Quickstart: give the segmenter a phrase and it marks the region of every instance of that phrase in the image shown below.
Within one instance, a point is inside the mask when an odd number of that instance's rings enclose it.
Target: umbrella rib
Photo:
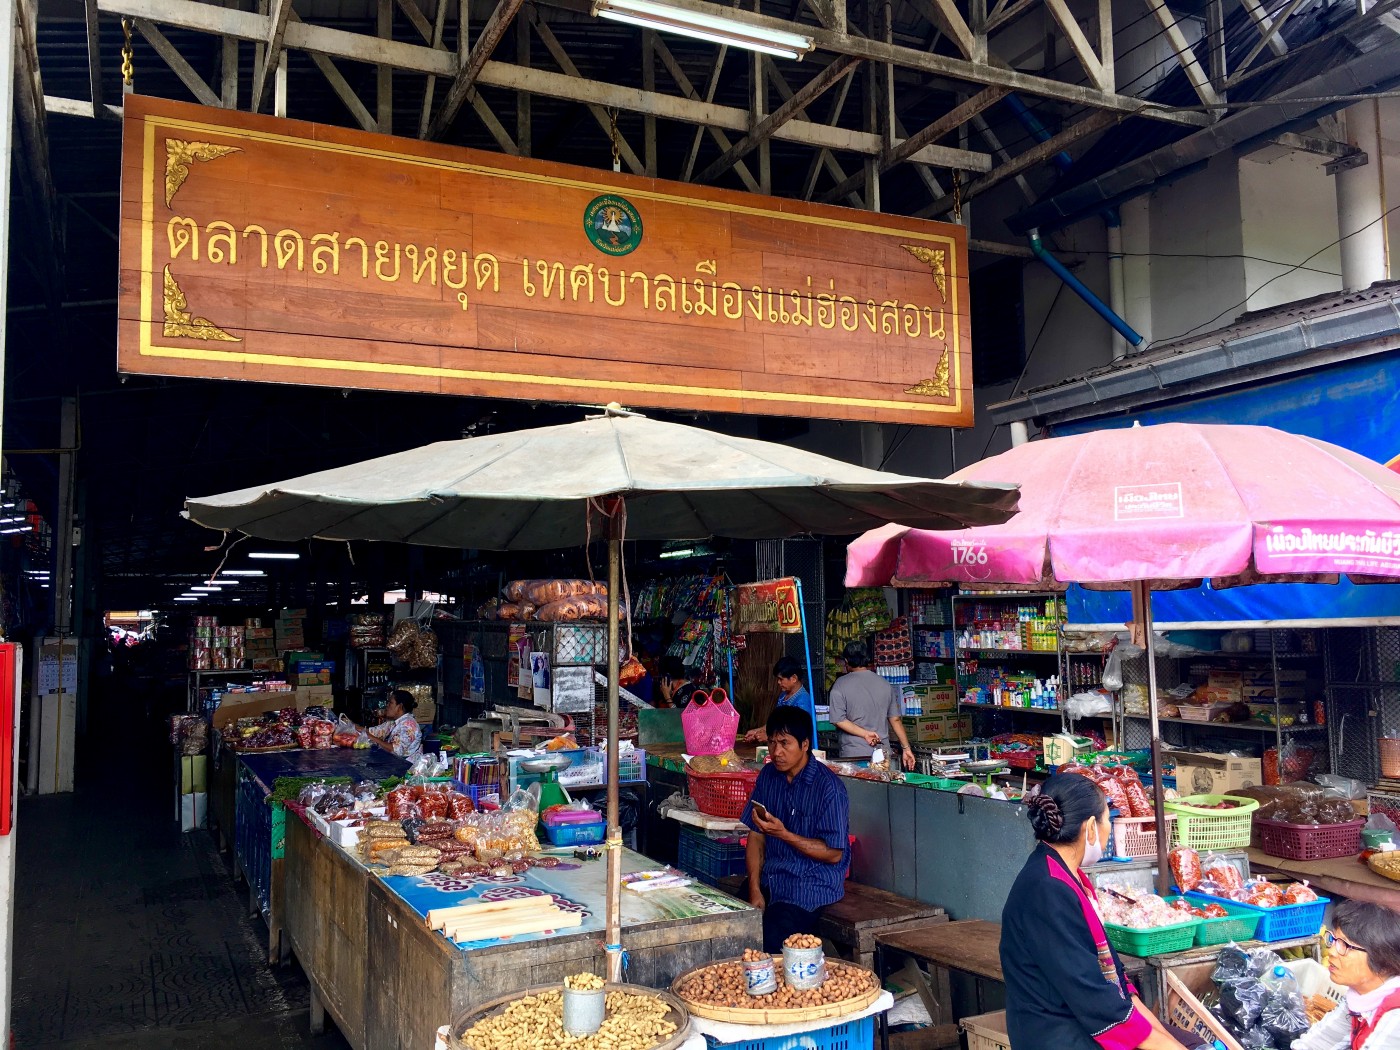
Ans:
[[[542,509],[545,501],[536,499],[530,506],[528,512],[505,541],[501,549],[506,550],[514,549],[514,544],[516,540],[532,522]]]
[[[750,496],[767,507],[780,517],[789,522],[790,526],[794,528],[794,533],[798,535],[812,531],[794,518],[771,501],[760,495],[758,490],[750,489]],[[810,491],[821,491],[818,489],[811,489]]]

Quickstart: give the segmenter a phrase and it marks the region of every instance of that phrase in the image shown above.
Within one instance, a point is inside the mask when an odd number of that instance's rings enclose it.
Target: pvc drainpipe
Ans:
[[[1100,213],[1106,226],[1110,302],[1108,308],[1082,284],[1076,280],[1066,282],[1109,322],[1117,333],[1112,343],[1112,357],[1116,362],[1126,356],[1129,342],[1134,347],[1141,345],[1142,339],[1122,320],[1126,310],[1126,297],[1121,222],[1118,208],[1106,208]],[[1035,114],[1014,92],[1006,96],[1005,101],[1014,114],[1033,137],[1042,143],[1052,136]],[[1032,230],[1032,251],[1062,279],[1068,271],[1039,246],[1039,235]],[[1069,171],[1073,160],[1067,152],[1061,151],[1051,159],[1061,172]]]
[[[1031,229],[1027,235],[1030,249],[1037,258],[1133,346],[1138,347],[1144,339],[1120,316],[1112,310],[1043,246],[1038,229]]]

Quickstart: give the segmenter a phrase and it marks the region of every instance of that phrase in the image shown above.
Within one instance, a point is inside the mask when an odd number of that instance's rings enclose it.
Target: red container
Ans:
[[[738,820],[751,794],[759,774],[757,770],[745,770],[736,772],[703,774],[688,770],[687,776],[690,793],[702,813],[730,820]]]
[[[1361,831],[1366,822],[1362,817],[1342,824],[1328,825],[1301,825],[1257,818],[1253,823],[1259,848],[1267,855],[1291,860],[1310,861],[1354,856],[1361,852]]]
[[[1040,752],[1028,751],[1005,752],[1000,756],[1007,761],[1009,768],[1031,771],[1036,769],[1042,756]]]

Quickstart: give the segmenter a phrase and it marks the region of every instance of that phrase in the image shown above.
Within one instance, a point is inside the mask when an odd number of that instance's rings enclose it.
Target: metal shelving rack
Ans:
[[[1283,684],[1278,673],[1284,667],[1315,666],[1322,670],[1323,687],[1329,698],[1327,706],[1331,710],[1331,670],[1324,667],[1326,652],[1330,650],[1323,631],[1253,628],[1256,641],[1267,636],[1270,645],[1266,651],[1201,653],[1185,657],[1158,657],[1158,686],[1161,694],[1187,678],[1182,666],[1196,661],[1217,664],[1221,670],[1240,670],[1267,658],[1276,697]],[[1285,742],[1302,738],[1317,748],[1322,741],[1306,739],[1327,736],[1326,757],[1333,772],[1339,769],[1330,716],[1323,725],[1314,722],[1311,701],[1306,697],[1302,702],[1307,721],[1285,726],[1254,721],[1221,723],[1174,718],[1159,718],[1165,742],[1177,746],[1204,743],[1207,737],[1219,743],[1221,737],[1232,734],[1251,745],[1257,742],[1264,751],[1271,743],[1282,761]],[[1151,746],[1147,715],[1123,712],[1121,740],[1127,749]],[[1145,656],[1124,661],[1125,681],[1145,686],[1147,681]],[[1400,702],[1400,683],[1395,683],[1396,697]],[[1222,629],[1238,629],[1239,625],[1222,625]],[[1294,640],[1297,647],[1279,644]],[[1395,713],[1400,718],[1400,703]]]
[[[1005,604],[1012,607],[1030,604],[1044,605],[1048,602],[1062,602],[1063,595],[1051,592],[1010,592],[960,593],[952,597],[953,640],[959,695],[959,710],[988,714],[1012,715],[1028,733],[1046,730],[1046,719],[1057,718],[1063,728],[1068,728],[1062,702],[1066,695],[1063,675],[1056,708],[1040,708],[969,703],[961,699],[971,685],[987,685],[997,671],[1012,670],[1031,673],[1038,678],[1047,678],[1060,672],[1063,661],[1058,635],[1063,619],[1057,616],[1057,643],[1054,649],[1013,649],[962,645],[960,632],[967,621],[960,611],[970,604]],[[966,673],[967,662],[976,660],[978,666],[975,676]]]

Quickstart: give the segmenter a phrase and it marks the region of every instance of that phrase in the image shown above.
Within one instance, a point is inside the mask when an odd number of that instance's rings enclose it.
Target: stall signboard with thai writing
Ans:
[[[733,618],[732,629],[733,634],[764,633],[802,633],[799,595],[795,578],[788,577],[779,579],[739,585],[734,590],[732,613]]]
[[[642,178],[130,95],[124,107],[119,368],[125,372],[571,402],[620,402],[633,406],[956,426],[972,423],[966,234],[959,226]]]

